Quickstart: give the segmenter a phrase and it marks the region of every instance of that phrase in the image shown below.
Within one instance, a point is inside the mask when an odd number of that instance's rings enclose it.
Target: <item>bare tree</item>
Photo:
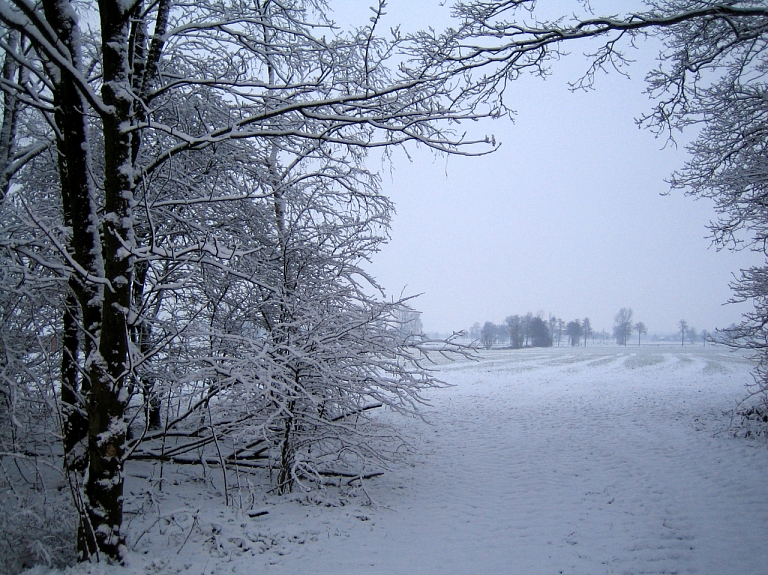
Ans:
[[[553,342],[556,341],[557,319],[554,315],[550,314],[547,322],[551,341]]]
[[[398,323],[397,331],[404,340],[415,336],[418,337],[423,337],[423,327],[421,319],[421,312],[415,310],[406,305],[404,305],[395,311],[395,317]]]
[[[580,343],[580,339],[584,332],[580,320],[573,320],[567,324],[566,328],[566,332],[569,337],[570,345],[573,346],[578,346]]]
[[[633,317],[633,312],[631,308],[621,308],[614,319],[614,323],[613,334],[617,344],[626,346],[629,338],[631,336],[633,329],[633,325],[632,321]]]
[[[589,318],[584,318],[581,323],[583,334],[584,342],[584,346],[588,345],[587,344],[587,340],[594,332],[591,325]]]
[[[523,335],[522,318],[518,315],[512,315],[514,316],[509,316],[505,319],[505,323],[509,338],[509,345],[513,348],[518,349],[522,347],[524,342]]]
[[[523,335],[524,346],[528,347],[531,334],[531,326],[534,315],[530,312],[527,312],[521,319],[522,337]]]
[[[681,336],[681,346],[684,346],[686,336],[689,330],[687,321],[681,319],[678,324],[679,329],[679,333]]]
[[[498,336],[498,327],[491,322],[485,322],[481,331],[481,337],[480,337],[482,345],[487,349],[491,349],[492,346],[497,342]]]
[[[559,347],[563,333],[565,333],[566,323],[560,317],[556,321],[556,336],[557,344]]]
[[[547,324],[540,315],[537,315],[532,318],[530,325],[531,339],[531,347],[548,347],[552,346],[552,341]]]
[[[641,336],[648,334],[646,325],[642,322],[639,322],[635,324],[634,329],[637,333],[638,335],[638,346],[640,346]]]

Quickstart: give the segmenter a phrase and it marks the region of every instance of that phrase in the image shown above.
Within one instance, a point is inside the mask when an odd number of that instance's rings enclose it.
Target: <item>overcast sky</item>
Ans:
[[[761,262],[757,254],[720,252],[711,247],[706,226],[715,215],[711,203],[689,199],[679,192],[662,195],[670,189],[664,180],[685,161],[685,149],[672,147],[636,126],[633,119],[652,107],[643,90],[643,75],[654,64],[655,52],[650,45],[631,55],[638,60],[628,80],[616,74],[600,77],[595,91],[571,93],[566,83],[579,77],[587,65],[578,46],[567,59],[555,64],[548,80],[529,78],[513,83],[507,95],[518,113],[514,124],[508,120],[489,121],[480,128],[503,143],[498,153],[479,158],[436,158],[427,151],[412,150],[412,163],[402,154],[396,154],[392,173],[384,176],[384,190],[397,205],[391,241],[375,258],[369,269],[390,294],[421,294],[413,306],[421,311],[425,331],[448,332],[468,328],[475,322],[501,322],[508,315],[542,311],[567,320],[589,317],[594,328],[610,330],[619,307],[631,307],[652,333],[674,332],[680,318],[699,329],[713,329],[737,322],[746,305],[723,305],[731,296],[728,284],[739,269]],[[390,0],[385,23],[411,30],[430,25],[437,28],[449,23],[448,10],[437,0]],[[331,0],[340,20],[363,22],[371,15],[368,0]],[[538,5],[552,13],[568,14],[579,8],[576,0],[540,1]],[[596,13],[616,12],[637,2],[591,2]]]

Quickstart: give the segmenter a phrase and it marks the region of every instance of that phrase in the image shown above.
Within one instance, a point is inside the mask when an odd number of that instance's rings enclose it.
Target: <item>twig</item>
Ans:
[[[198,515],[200,510],[198,509],[194,516],[192,525],[188,534],[184,541],[178,550],[176,554],[178,555],[186,544],[190,537],[193,530],[195,526],[198,522]],[[207,567],[207,562],[206,565]]]
[[[207,406],[211,431],[222,469],[223,480],[223,484],[225,495],[225,506],[229,508],[227,469],[220,448],[214,427],[211,421],[213,421],[210,408],[210,402]]]

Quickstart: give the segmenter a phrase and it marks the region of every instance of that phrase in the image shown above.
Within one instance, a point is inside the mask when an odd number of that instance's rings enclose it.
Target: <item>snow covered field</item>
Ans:
[[[484,352],[482,360],[443,365],[442,378],[454,387],[431,392],[426,422],[414,419],[400,422],[415,450],[410,463],[367,482],[364,489],[352,487],[326,494],[236,501],[235,507],[224,508],[215,470],[210,481],[186,482],[159,495],[133,494],[133,507],[143,500],[147,515],[132,522],[128,569],[82,566],[72,571],[97,573],[388,574],[633,574],[650,573],[768,575],[768,448],[764,439],[738,439],[725,429],[730,418],[724,414],[744,395],[751,365],[746,359],[723,348],[610,347],[562,348]]]

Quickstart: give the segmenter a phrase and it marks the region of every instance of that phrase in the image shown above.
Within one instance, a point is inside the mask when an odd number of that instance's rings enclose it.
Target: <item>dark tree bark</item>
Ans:
[[[92,389],[92,400],[89,405],[89,468],[85,490],[87,510],[99,551],[112,560],[120,561],[125,539],[119,528],[122,524],[123,470],[126,429],[124,414],[129,396],[130,367],[128,362],[129,328],[127,316],[131,303],[131,279],[133,270],[133,257],[130,252],[133,245],[133,172],[131,138],[130,132],[133,102],[130,90],[128,38],[130,30],[130,14],[133,8],[118,0],[103,0],[99,2],[103,76],[101,95],[105,107],[101,114],[104,138],[104,208],[102,241],[105,287],[103,291],[102,322],[97,351],[89,369]]]
[[[79,354],[79,337],[74,332],[73,318],[78,317],[82,321],[85,364],[93,361],[101,325],[100,287],[92,281],[102,275],[102,267],[98,217],[92,183],[89,179],[90,167],[89,157],[90,151],[87,134],[86,104],[72,77],[59,69],[55,74],[54,90],[55,120],[58,129],[57,138],[58,165],[64,221],[72,226],[70,246],[71,256],[81,269],[69,277],[68,287],[79,303],[79,315],[72,309],[65,309],[63,321],[65,329],[62,375],[65,391],[62,396],[65,413],[64,445],[66,471],[75,474],[75,485],[82,486],[84,468],[91,463],[83,461],[83,453],[77,453],[77,448],[85,438],[86,427],[83,417],[84,410],[90,420],[92,409],[91,380],[86,376],[77,384],[74,363]],[[54,0],[44,0],[43,5],[46,18],[61,44],[67,50],[72,65],[76,70],[80,66],[77,24],[67,6]],[[90,520],[89,501],[86,497],[84,509],[80,509],[78,552],[82,561],[98,552],[95,530],[98,524]],[[74,303],[74,298],[68,298],[69,304]]]
[[[5,91],[3,95],[3,120],[0,129],[0,203],[6,197],[10,184],[10,166],[16,141],[16,126],[19,108],[17,96],[11,91]],[[12,84],[16,82],[19,67],[12,55],[6,52],[2,70],[2,78],[4,82]],[[16,50],[20,41],[18,32],[12,30],[8,40],[9,50]]]

